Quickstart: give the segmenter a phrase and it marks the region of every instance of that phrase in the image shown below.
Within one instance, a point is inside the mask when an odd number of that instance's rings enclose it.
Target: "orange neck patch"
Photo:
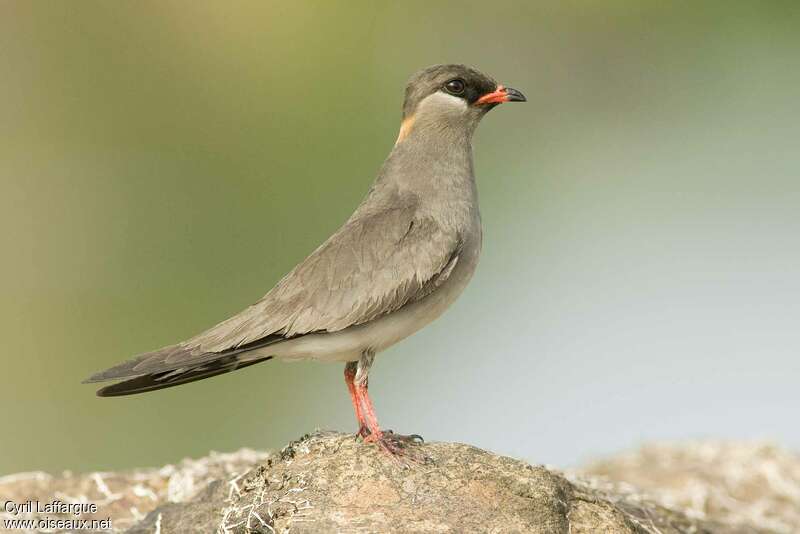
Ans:
[[[413,126],[415,119],[413,114],[402,121],[398,137],[395,144],[398,144],[406,138],[410,132]]]

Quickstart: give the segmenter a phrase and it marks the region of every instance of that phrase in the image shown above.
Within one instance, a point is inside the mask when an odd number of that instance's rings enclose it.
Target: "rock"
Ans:
[[[154,533],[157,522],[169,532],[183,532],[194,528],[204,532],[289,532],[296,534],[327,532],[345,533],[404,532],[588,533],[607,532],[623,533],[711,531],[711,525],[692,520],[653,504],[615,496],[613,503],[601,491],[569,481],[560,474],[513,459],[495,455],[467,445],[444,443],[425,444],[420,449],[433,460],[429,464],[404,467],[372,446],[356,441],[352,436],[329,433],[317,433],[295,442],[246,475],[216,486],[187,504],[158,507],[130,533]]]
[[[43,504],[57,500],[68,503],[96,503],[98,508],[97,513],[80,514],[80,519],[93,519],[102,520],[110,517],[114,532],[122,532],[144,519],[146,514],[158,506],[170,502],[179,503],[191,500],[216,480],[224,480],[245,472],[265,459],[269,454],[248,449],[242,449],[235,453],[227,454],[213,453],[199,460],[185,460],[177,465],[169,465],[155,469],[142,469],[119,472],[96,472],[78,475],[66,472],[56,476],[41,472],[22,473],[0,477],[0,503],[7,501],[16,503],[37,502]],[[12,514],[0,507],[0,531],[4,531],[3,521],[11,519],[40,519],[44,516],[63,519],[75,518],[69,514],[44,514],[28,513]]]
[[[0,478],[0,494],[18,502],[33,498],[45,503],[59,494],[100,503],[97,517],[112,516],[114,530],[135,533],[181,533],[188,532],[273,533],[462,532],[595,534],[752,533],[785,532],[774,528],[778,523],[759,525],[728,514],[700,513],[682,501],[665,501],[646,496],[634,486],[618,482],[622,469],[611,468],[613,460],[593,465],[582,474],[565,474],[456,443],[426,443],[415,449],[430,458],[430,462],[406,468],[371,445],[340,433],[316,432],[288,445],[282,452],[268,453],[245,451],[226,455],[214,454],[206,458],[156,470],[55,477],[32,475]],[[631,471],[647,486],[646,464],[625,460],[624,464],[639,466]]]
[[[621,454],[592,464],[583,469],[583,473],[630,484],[659,502],[697,518],[712,518],[745,528],[759,528],[763,531],[789,534],[800,532],[800,456],[766,443],[730,443],[705,441],[692,443],[648,445],[633,453]]]

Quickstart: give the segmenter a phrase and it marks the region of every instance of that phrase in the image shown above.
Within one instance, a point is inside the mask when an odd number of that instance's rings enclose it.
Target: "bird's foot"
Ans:
[[[406,460],[411,463],[422,465],[432,462],[433,460],[416,447],[424,442],[423,438],[417,434],[407,435],[397,434],[390,430],[371,433],[363,439],[368,443],[376,443],[380,449],[387,453],[394,459],[408,468]]]
[[[422,436],[418,434],[403,435],[394,433],[394,430],[389,429],[382,431],[384,435],[390,435],[393,439],[409,444],[420,444],[425,442]]]
[[[365,424],[361,424],[358,430],[355,434],[354,436],[356,439],[361,438],[365,440],[371,435],[371,431],[369,429]]]

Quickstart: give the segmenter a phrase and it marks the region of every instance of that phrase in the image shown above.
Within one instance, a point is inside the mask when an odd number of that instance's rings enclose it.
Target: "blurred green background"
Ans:
[[[355,430],[340,365],[272,362],[207,381],[142,396],[101,400],[80,380],[123,359],[190,336],[252,303],[337,227],[360,201],[396,137],[404,82],[413,71],[435,62],[465,62],[526,93],[529,103],[498,108],[487,117],[474,140],[486,238],[482,263],[467,293],[443,319],[379,358],[370,381],[383,424],[435,440],[460,440],[539,462],[564,464],[647,440],[710,436],[739,438],[767,437],[800,447],[796,416],[800,354],[800,153],[800,8],[797,2],[132,2],[36,2],[0,1],[0,297],[2,439],[0,443],[0,474],[24,470],[101,469],[155,465],[216,450],[277,447],[316,427]]]

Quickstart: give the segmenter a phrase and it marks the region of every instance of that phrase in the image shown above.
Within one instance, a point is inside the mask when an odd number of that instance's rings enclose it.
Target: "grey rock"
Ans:
[[[156,469],[144,469],[115,473],[65,474],[24,473],[0,478],[0,496],[19,502],[31,499],[47,502],[56,499],[99,503],[98,518],[112,516],[114,531],[138,534],[205,533],[352,533],[397,532],[408,533],[671,534],[681,533],[762,534],[800,531],[793,498],[800,496],[800,458],[777,448],[730,444],[714,448],[708,443],[650,447],[590,465],[579,473],[564,473],[456,443],[426,443],[413,446],[415,457],[428,460],[403,465],[371,445],[341,433],[317,432],[289,444],[281,452],[261,452],[244,449],[232,454],[213,453],[206,457]]]
[[[154,533],[158,522],[162,532],[286,532],[297,534],[328,532],[344,533],[401,532],[405,533],[464,532],[551,534],[633,533],[744,532],[707,521],[695,520],[633,495],[629,496],[576,479],[571,481],[557,472],[458,443],[429,443],[418,446],[418,451],[431,459],[424,464],[401,465],[372,446],[355,440],[352,436],[333,433],[315,433],[290,444],[279,454],[275,454],[244,476],[236,477],[189,502],[158,507],[129,533]]]

